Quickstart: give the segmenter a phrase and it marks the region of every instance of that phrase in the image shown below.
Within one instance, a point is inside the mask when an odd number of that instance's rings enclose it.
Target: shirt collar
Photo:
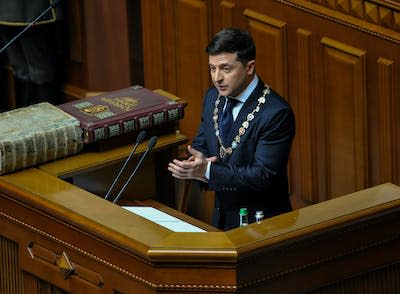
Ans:
[[[244,91],[243,91],[237,96],[233,98],[236,99],[243,103],[245,103],[249,97],[256,87],[258,83],[259,79],[257,75],[256,74],[251,82]]]

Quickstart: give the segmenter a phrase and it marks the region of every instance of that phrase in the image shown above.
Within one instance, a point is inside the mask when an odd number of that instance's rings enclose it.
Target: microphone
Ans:
[[[39,20],[50,10],[57,6],[58,5],[63,1],[61,0],[56,0],[52,2],[49,7],[48,7],[38,16],[32,21],[19,33],[15,36],[7,43],[0,49],[0,54],[13,43],[26,31],[31,27]]]
[[[136,166],[134,170],[131,174],[126,182],[118,194],[115,198],[113,202],[114,204],[118,202],[122,195],[122,194],[125,190],[141,165],[144,159],[147,155],[152,149],[155,145],[157,141],[157,136],[152,136],[154,137],[151,137],[148,143],[147,149],[141,157]]]
[[[123,172],[126,167],[128,163],[131,159],[139,144],[141,144],[144,140],[146,135],[146,131],[144,130],[142,130],[137,137],[136,142],[136,143],[131,151],[129,155],[125,161],[123,165],[120,169],[117,175],[113,181],[111,186],[109,188],[104,199],[107,200],[108,200],[109,197],[111,192],[118,181]]]

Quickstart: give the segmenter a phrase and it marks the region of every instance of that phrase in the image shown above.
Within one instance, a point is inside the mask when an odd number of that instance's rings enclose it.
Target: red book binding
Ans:
[[[83,130],[83,142],[87,144],[135,131],[165,124],[169,122],[176,121],[183,117],[183,104],[177,102],[148,89],[140,86],[131,87],[105,93],[95,96],[58,105],[59,108],[73,116],[80,121],[80,126]]]

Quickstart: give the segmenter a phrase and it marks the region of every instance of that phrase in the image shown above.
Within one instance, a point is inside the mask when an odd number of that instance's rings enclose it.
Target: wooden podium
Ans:
[[[399,284],[400,236],[400,187],[390,184],[385,184],[298,210],[227,232],[222,232],[169,208],[165,211],[206,230],[208,232],[174,232],[130,212],[64,180],[80,172],[82,168],[93,169],[109,165],[117,156],[121,161],[130,148],[123,152],[114,150],[100,156],[87,153],[0,177],[0,293],[230,293],[302,293],[313,290],[317,293],[337,293],[334,289],[361,289],[372,286],[381,287],[383,293],[392,293]],[[159,151],[170,148],[167,141],[174,145],[185,139],[177,133],[160,140]]]

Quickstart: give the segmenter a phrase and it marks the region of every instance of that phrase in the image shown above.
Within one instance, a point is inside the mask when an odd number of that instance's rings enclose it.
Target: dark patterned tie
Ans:
[[[239,101],[235,99],[229,98],[227,98],[227,101],[225,109],[221,115],[219,122],[220,130],[220,135],[224,146],[231,146],[230,141],[231,141],[229,137],[231,128],[233,123],[233,119],[232,110],[234,107]]]

